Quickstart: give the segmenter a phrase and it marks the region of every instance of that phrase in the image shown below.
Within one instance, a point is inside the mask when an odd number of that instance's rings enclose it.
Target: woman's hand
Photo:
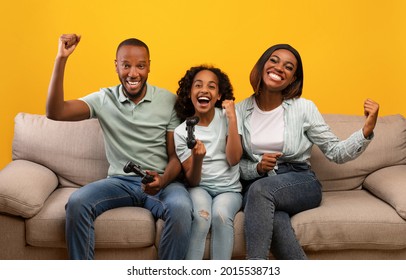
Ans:
[[[257,170],[258,174],[263,175],[274,169],[275,165],[276,166],[278,158],[282,156],[282,153],[264,153],[261,160],[257,165]]]
[[[379,104],[374,101],[370,99],[367,99],[364,103],[364,115],[366,116],[366,120],[363,129],[363,133],[365,138],[368,138],[372,133],[375,127],[377,121],[379,109]]]

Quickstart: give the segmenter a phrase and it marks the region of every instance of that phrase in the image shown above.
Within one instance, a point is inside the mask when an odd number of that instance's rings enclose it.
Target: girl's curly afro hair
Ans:
[[[213,72],[217,76],[219,84],[219,94],[221,94],[221,99],[216,102],[215,107],[222,108],[222,101],[227,99],[230,100],[234,100],[233,89],[231,83],[227,74],[226,74],[218,68],[212,66],[206,65],[201,65],[199,66],[191,67],[180,80],[178,83],[179,87],[177,91],[177,100],[174,107],[178,117],[179,117],[182,122],[187,118],[192,116],[196,113],[192,102],[190,96],[192,86],[194,78],[196,74],[203,70],[207,70]]]

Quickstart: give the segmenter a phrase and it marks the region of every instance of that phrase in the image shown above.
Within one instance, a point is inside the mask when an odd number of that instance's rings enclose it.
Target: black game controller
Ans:
[[[186,124],[187,136],[186,140],[187,142],[187,146],[189,149],[193,149],[197,142],[196,142],[194,134],[195,125],[199,122],[199,118],[198,116],[194,116],[186,119]]]
[[[153,182],[154,180],[153,176],[152,176],[148,174],[143,170],[142,170],[140,166],[130,161],[129,160],[125,166],[124,166],[123,170],[126,174],[127,173],[133,172],[141,177],[142,177],[142,183],[145,184]]]

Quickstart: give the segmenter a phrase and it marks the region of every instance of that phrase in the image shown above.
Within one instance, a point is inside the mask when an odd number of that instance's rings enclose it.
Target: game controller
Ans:
[[[186,119],[186,124],[187,136],[186,140],[187,142],[187,146],[189,149],[193,149],[197,142],[196,141],[194,134],[195,126],[199,121],[199,117],[198,116],[194,116]]]
[[[154,180],[153,176],[148,174],[138,165],[130,161],[129,160],[125,166],[124,165],[123,171],[126,173],[134,172],[135,174],[139,175],[142,179],[141,183],[145,184],[153,182]]]

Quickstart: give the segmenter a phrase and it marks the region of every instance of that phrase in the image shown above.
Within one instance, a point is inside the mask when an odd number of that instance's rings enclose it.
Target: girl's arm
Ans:
[[[201,141],[196,139],[197,142],[195,146],[192,150],[191,156],[182,163],[182,166],[185,172],[186,179],[191,188],[199,185],[201,178],[201,173],[202,169],[203,159],[206,153],[206,150],[204,145]]]
[[[243,150],[242,152],[241,138],[238,132],[237,118],[235,110],[234,101],[232,100],[223,100],[222,106],[225,110],[228,121],[228,135],[226,143],[226,157],[229,164],[231,166],[238,164],[240,160],[242,155]]]

